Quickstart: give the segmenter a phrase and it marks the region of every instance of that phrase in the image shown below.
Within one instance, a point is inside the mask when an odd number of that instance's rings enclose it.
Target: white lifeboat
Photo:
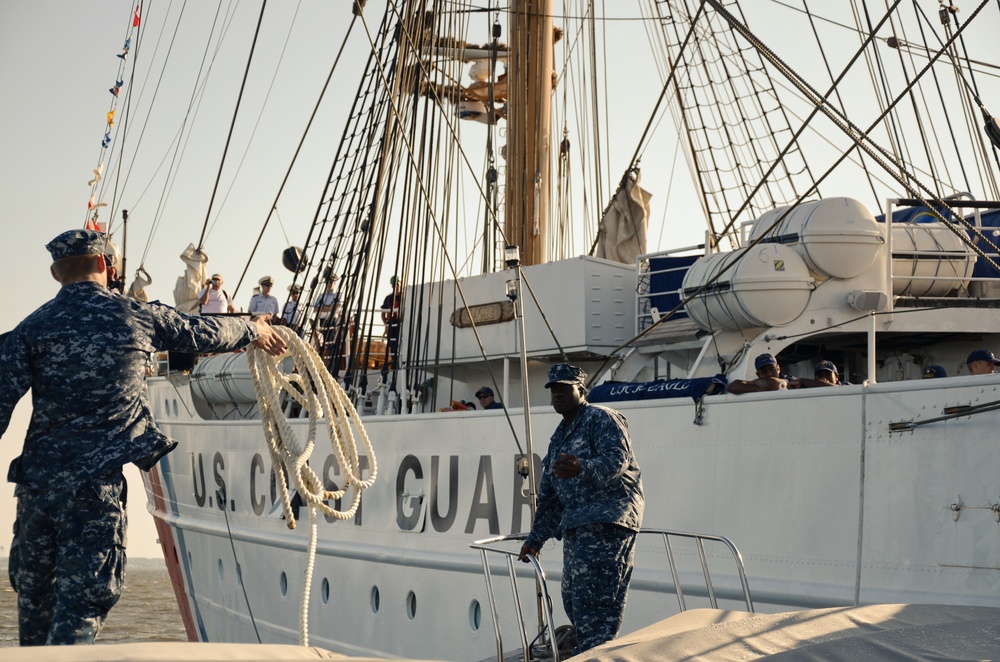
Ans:
[[[909,222],[892,223],[892,254],[893,294],[899,296],[928,297],[943,297],[960,290],[968,288],[977,259],[976,255],[960,236],[942,222],[913,223]]]
[[[751,328],[781,326],[791,323],[805,311],[815,286],[804,260],[791,248],[778,244],[761,244],[753,248],[709,255],[699,260],[692,265],[685,276],[681,292],[685,299],[721,273],[720,278],[686,304],[687,311],[692,320],[705,330],[739,330]]]
[[[810,270],[822,276],[843,279],[853,278],[865,272],[873,263],[884,242],[883,232],[873,215],[861,202],[850,198],[841,197],[825,199],[796,206],[785,217],[768,235],[767,241],[790,246],[804,259]],[[767,212],[756,220],[750,235],[751,242],[762,235],[789,209],[785,207]]]
[[[256,396],[245,352],[214,355],[202,359],[191,373],[190,382],[192,395],[196,398],[213,405],[248,405],[256,403]]]

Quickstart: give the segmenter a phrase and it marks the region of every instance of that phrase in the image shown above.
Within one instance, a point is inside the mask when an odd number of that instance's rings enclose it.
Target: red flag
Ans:
[[[88,217],[86,224],[86,228],[84,229],[96,231],[101,231],[101,229],[97,223],[92,219]]]
[[[137,6],[134,13],[133,22],[133,27],[138,27],[140,24],[139,6]]]

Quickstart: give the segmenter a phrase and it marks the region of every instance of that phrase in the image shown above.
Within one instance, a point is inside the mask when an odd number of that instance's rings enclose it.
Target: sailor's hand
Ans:
[[[570,478],[578,476],[581,471],[581,466],[580,459],[576,456],[563,453],[560,457],[553,462],[552,467],[554,475],[559,478]]]
[[[539,550],[536,549],[526,544],[523,544],[520,550],[518,558],[521,562],[528,563],[529,561],[528,557],[530,556],[538,559]]]
[[[257,347],[274,356],[282,355],[286,348],[286,344],[284,340],[271,326],[267,321],[261,318],[253,320],[259,332],[259,337],[252,343]]]

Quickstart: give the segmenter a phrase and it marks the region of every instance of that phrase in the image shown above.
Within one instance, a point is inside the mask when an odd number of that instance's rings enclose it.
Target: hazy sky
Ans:
[[[0,331],[7,331],[57,291],[44,245],[59,232],[84,225],[93,167],[97,167],[121,51],[135,4],[129,0],[0,0],[0,90],[0,174],[5,256],[0,266],[6,304],[0,311]],[[130,210],[127,277],[141,264],[154,277],[150,297],[172,302],[173,283],[184,267],[176,257],[201,235],[260,3],[146,1],[142,39],[132,44],[131,58],[143,64],[137,81],[125,83],[138,95],[127,138],[115,132],[116,145],[125,144],[140,156],[126,164],[117,198],[111,190],[103,196]],[[223,274],[232,294],[350,19],[350,0],[283,1],[269,3],[255,62],[204,245],[211,258],[209,269]],[[303,243],[342,127],[336,119],[350,101],[357,83],[350,65],[367,56],[368,42],[359,23],[293,179],[278,206],[281,223],[271,222],[236,299],[245,308],[257,277],[273,274],[280,294],[292,279],[280,266],[280,251],[290,244]],[[629,91],[609,95],[608,113],[628,135],[615,143],[611,162],[624,169],[662,84],[646,69],[633,71],[628,65],[647,59],[646,33],[637,22],[609,21],[601,30],[633,32],[628,48],[609,49],[609,84],[625,83]],[[654,194],[651,237],[671,246],[700,242],[705,227],[689,194],[690,180],[684,173],[667,182],[674,162],[672,130],[665,121],[661,128],[662,146],[644,157],[643,185]],[[137,470],[129,466],[131,488],[129,554],[137,558],[160,554]],[[768,27],[798,67],[811,63],[795,60],[795,40],[807,36],[787,30],[779,3],[750,0],[741,3],[748,15],[765,11],[775,18]],[[0,470],[20,451],[30,407],[24,399],[0,444]],[[0,545],[8,547],[14,514],[13,488],[5,482],[0,488]],[[219,8],[219,22],[231,20],[223,48],[205,50]],[[229,190],[261,108],[261,126],[233,188]],[[192,85],[202,61],[212,63],[204,95]],[[365,13],[374,31],[384,2],[370,1]],[[290,33],[279,77],[265,104],[272,75]],[[1000,34],[995,9],[979,34]],[[120,215],[109,206],[101,216],[119,230]],[[179,156],[171,144],[182,134],[183,153]],[[998,114],[1000,97],[983,99]],[[629,3],[606,3],[609,15]],[[488,41],[486,27],[469,40]],[[938,2],[926,1],[923,9],[933,15]],[[184,4],[185,11],[175,40],[174,29]],[[169,67],[161,68],[169,47]]]

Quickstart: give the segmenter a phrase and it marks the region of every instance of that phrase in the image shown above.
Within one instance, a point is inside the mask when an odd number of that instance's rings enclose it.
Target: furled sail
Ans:
[[[129,288],[127,297],[146,302],[150,301],[144,289],[152,283],[152,278],[144,268],[141,267],[136,271],[134,279]]]
[[[651,194],[639,186],[639,175],[637,171],[634,176],[627,176],[624,183],[616,193],[600,222],[595,256],[627,264],[634,264],[638,256],[647,252],[647,234]]]
[[[200,308],[198,301],[198,294],[205,285],[207,278],[207,271],[206,267],[209,257],[206,253],[195,248],[193,244],[190,244],[179,257],[187,265],[183,276],[178,277],[174,290],[175,306],[179,311],[190,314],[198,313]]]

